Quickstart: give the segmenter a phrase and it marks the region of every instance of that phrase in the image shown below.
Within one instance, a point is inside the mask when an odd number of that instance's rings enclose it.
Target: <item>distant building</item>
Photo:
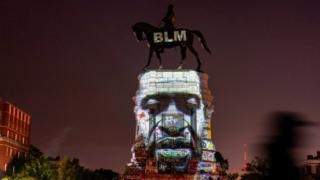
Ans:
[[[15,157],[26,157],[30,141],[31,121],[31,116],[17,107],[12,104],[8,102],[2,101],[0,99],[0,172],[4,172],[9,170],[9,164],[11,160]]]
[[[307,156],[307,160],[304,161],[303,174],[304,180],[316,180],[320,179],[320,151],[317,151],[317,155],[316,156],[310,155]]]

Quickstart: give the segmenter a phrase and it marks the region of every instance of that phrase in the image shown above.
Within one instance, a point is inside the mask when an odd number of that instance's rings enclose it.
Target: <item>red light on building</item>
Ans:
[[[11,160],[15,157],[22,158],[26,157],[30,141],[31,123],[31,116],[17,107],[10,103],[6,102],[0,100],[0,171],[4,172],[10,169],[9,164]]]

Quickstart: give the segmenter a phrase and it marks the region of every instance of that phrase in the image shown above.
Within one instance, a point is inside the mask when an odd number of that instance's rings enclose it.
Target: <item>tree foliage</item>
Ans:
[[[255,157],[249,164],[248,162],[245,171],[244,169],[245,173],[241,177],[242,180],[260,180],[267,179],[267,178],[269,175],[269,165],[267,160],[266,159],[258,158],[260,157]]]
[[[227,176],[227,180],[238,180],[236,179],[240,176],[239,175],[238,173],[228,173]]]
[[[229,164],[228,160],[224,158],[220,152],[216,151],[215,154],[215,158],[220,167],[220,170],[219,168],[221,175],[225,176],[226,174],[227,176],[227,171],[229,168]]]
[[[55,172],[55,168],[53,164],[47,158],[43,156],[39,156],[41,157],[37,158],[27,161],[19,172],[18,172],[12,175],[16,179],[24,179],[27,177],[31,179],[34,178],[34,179],[49,180],[53,179]]]
[[[77,159],[70,159],[69,157],[65,156],[64,158],[60,160],[56,163],[57,165],[57,180],[71,180],[76,179],[81,175],[82,169],[80,165],[79,164],[79,160]]]
[[[15,158],[11,161],[10,166],[14,167],[15,171],[9,171],[7,174],[10,180],[72,180],[105,180],[109,179],[115,180],[119,179],[119,175],[111,170],[101,169],[93,170],[87,169],[81,166],[78,159],[73,159],[66,156],[62,158],[59,157],[53,158],[45,156],[39,149],[34,146],[30,146],[28,154],[26,158]]]

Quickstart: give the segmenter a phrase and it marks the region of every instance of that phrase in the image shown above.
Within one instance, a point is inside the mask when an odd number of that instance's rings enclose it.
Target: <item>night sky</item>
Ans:
[[[111,0],[25,1],[1,0],[0,5],[0,97],[16,105],[33,116],[31,142],[49,155],[67,155],[80,159],[82,165],[91,168],[109,168],[122,173],[126,163],[130,161],[130,150],[134,140],[135,123],[132,100],[138,85],[137,77],[146,63],[148,50],[145,42],[137,42],[131,30],[131,25],[142,20],[157,26],[166,12],[169,0]],[[282,110],[303,113],[307,119],[318,122],[320,117],[320,2],[316,0],[285,1],[275,0],[235,0],[227,1],[205,0],[197,1],[173,0],[178,27],[200,30],[204,35],[213,54],[208,54],[200,45],[198,41],[193,42],[203,63],[203,70],[209,74],[209,85],[215,97],[215,116],[212,120],[214,141],[217,149],[230,161],[231,169],[237,170],[241,168],[244,143],[248,144],[250,159],[254,156],[254,145],[261,142],[268,129],[266,129],[266,117],[270,112]],[[320,149],[319,136],[319,127],[308,128],[309,137],[301,150],[310,154]],[[163,54],[164,67],[176,68],[180,59],[179,50],[171,49]],[[196,60],[189,53],[184,68],[196,68]],[[154,57],[152,67],[158,67]]]

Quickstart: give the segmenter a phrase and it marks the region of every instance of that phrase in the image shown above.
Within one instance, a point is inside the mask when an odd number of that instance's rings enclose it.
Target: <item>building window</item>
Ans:
[[[11,124],[11,120],[12,116],[10,113],[8,116],[8,126],[9,128]]]
[[[18,130],[19,126],[19,119],[17,117],[16,122],[16,124],[15,129]]]
[[[22,138],[22,144],[26,143],[25,142],[25,138],[23,136]]]
[[[15,116],[12,120],[12,129],[15,129],[16,123],[16,118]]]
[[[4,171],[7,171],[7,163],[5,163],[4,167]]]
[[[6,156],[9,156],[9,147],[6,147]]]
[[[7,137],[9,138],[10,133],[8,129],[7,132]]]
[[[17,133],[16,135],[15,133],[15,139],[17,142],[18,137]]]

